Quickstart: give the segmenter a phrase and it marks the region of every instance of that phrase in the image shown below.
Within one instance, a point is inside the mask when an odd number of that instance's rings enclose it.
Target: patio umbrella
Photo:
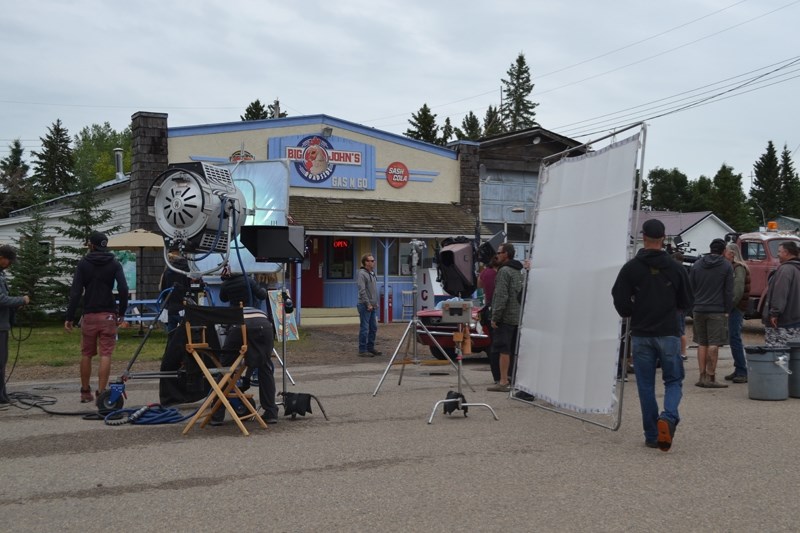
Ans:
[[[132,250],[138,248],[139,252],[136,268],[137,269],[136,288],[137,299],[142,294],[139,290],[139,285],[141,282],[142,262],[142,258],[144,250],[159,250],[163,249],[164,245],[163,237],[159,234],[143,229],[134,229],[134,230],[109,237],[107,246],[109,249],[124,250]]]

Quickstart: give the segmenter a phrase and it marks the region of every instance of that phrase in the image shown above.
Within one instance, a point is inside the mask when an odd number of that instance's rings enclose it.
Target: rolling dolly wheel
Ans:
[[[124,399],[122,395],[119,395],[115,402],[111,400],[112,390],[108,389],[102,392],[97,398],[96,403],[99,412],[106,413],[122,409],[124,403]]]

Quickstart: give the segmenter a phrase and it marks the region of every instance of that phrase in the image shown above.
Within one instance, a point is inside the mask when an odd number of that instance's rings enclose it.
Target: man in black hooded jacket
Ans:
[[[620,316],[630,319],[632,353],[642,416],[645,444],[649,447],[666,451],[670,449],[675,430],[680,420],[678,409],[682,394],[682,384],[684,377],[683,361],[680,356],[680,336],[677,312],[690,309],[692,300],[687,273],[683,267],[674,260],[662,249],[665,235],[665,228],[662,222],[656,219],[650,219],[643,224],[644,248],[639,250],[636,256],[625,264],[620,271],[612,290],[614,305]],[[659,414],[655,391],[656,366],[660,360],[665,391],[663,411]]]
[[[98,389],[95,396],[105,389],[108,383],[111,367],[111,359],[116,343],[117,326],[123,320],[128,303],[128,287],[121,265],[107,247],[108,241],[105,234],[95,231],[90,234],[88,243],[89,253],[80,260],[73,279],[64,327],[67,332],[71,332],[78,305],[83,295],[83,314],[81,322],[81,348],[82,356],[80,366],[81,392],[81,402],[92,402],[90,383],[92,364],[91,358],[98,354],[98,344],[100,355]],[[116,282],[118,301],[115,301],[113,290]]]

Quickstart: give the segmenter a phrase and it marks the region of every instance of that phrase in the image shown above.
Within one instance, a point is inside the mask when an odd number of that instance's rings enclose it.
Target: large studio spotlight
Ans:
[[[165,237],[165,249],[177,249],[185,256],[196,259],[199,254],[217,253],[227,255],[232,241],[237,237],[248,213],[244,194],[234,185],[231,173],[228,169],[203,163],[190,162],[169,165],[168,169],[158,176],[150,187],[147,199],[148,213],[153,216]]]

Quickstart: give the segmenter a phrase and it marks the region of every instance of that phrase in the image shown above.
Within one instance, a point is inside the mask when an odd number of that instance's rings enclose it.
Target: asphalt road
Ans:
[[[626,384],[621,428],[614,432],[486,391],[490,378],[487,364],[467,364],[465,375],[478,391],[463,391],[470,402],[487,402],[497,411],[497,422],[486,408],[472,407],[467,418],[437,412],[431,425],[427,422],[434,404],[456,383],[455,373],[444,367],[408,366],[398,386],[399,368],[392,368],[376,397],[372,395],[388,362],[385,357],[367,363],[295,367],[291,371],[298,384],[288,389],[318,396],[331,420],[326,421],[314,403],[314,414],[293,421],[285,418],[265,431],[250,423],[251,437],[241,436],[233,424],[194,430],[182,437],[182,425],[112,427],[76,416],[51,416],[39,410],[0,409],[0,514],[5,532],[182,531],[654,531],[797,531],[800,527],[798,457],[800,399],[769,402],[748,400],[748,384],[717,390],[696,388],[696,363],[688,362],[681,422],[671,451],[666,453],[644,447],[634,379]],[[86,409],[78,401],[78,383],[53,381],[12,383],[9,391],[56,397],[52,410],[71,411]],[[127,408],[157,401],[156,382],[129,382]],[[725,352],[717,375],[731,372],[731,360]]]

